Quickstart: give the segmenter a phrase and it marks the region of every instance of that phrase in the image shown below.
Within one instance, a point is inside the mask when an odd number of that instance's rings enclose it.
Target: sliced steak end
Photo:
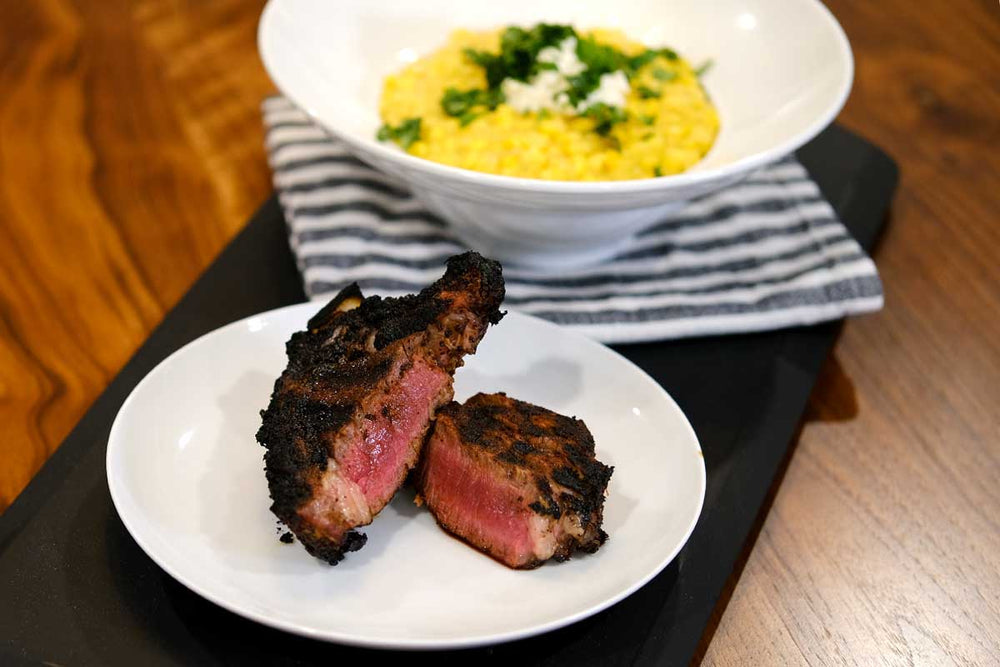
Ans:
[[[452,402],[440,410],[431,437],[425,447],[416,479],[421,498],[443,528],[513,569],[535,568],[548,559],[565,560],[575,551],[595,552],[608,537],[601,527],[605,494],[613,469],[596,460],[593,437],[583,422],[500,394],[476,394],[463,405]]]

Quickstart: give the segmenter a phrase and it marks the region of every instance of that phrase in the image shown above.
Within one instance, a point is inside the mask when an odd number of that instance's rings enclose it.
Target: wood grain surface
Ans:
[[[902,178],[889,226],[875,257],[886,286],[886,310],[848,323],[817,385],[800,438],[752,545],[702,643],[698,660],[705,665],[789,664],[988,665],[1000,660],[1000,197],[1000,10],[992,0],[855,2],[832,0],[828,4],[851,38],[857,63],[855,87],[839,121],[885,148],[900,163]],[[0,511],[8,506],[151,330],[270,192],[258,103],[272,89],[254,47],[261,1],[126,0],[0,0]]]

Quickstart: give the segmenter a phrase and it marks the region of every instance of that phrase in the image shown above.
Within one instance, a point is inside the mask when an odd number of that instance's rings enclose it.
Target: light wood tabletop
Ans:
[[[998,664],[1000,652],[1000,7],[988,0],[851,2],[828,2],[852,42],[857,66],[854,90],[838,121],[879,145],[898,161],[902,179],[885,235],[874,255],[886,287],[885,310],[847,323],[814,392],[799,438],[755,535],[701,644],[697,660],[706,665],[789,664]],[[0,401],[0,512],[11,503],[148,334],[271,192],[258,105],[273,90],[256,54],[255,31],[262,3],[250,1],[144,0],[0,0]]]

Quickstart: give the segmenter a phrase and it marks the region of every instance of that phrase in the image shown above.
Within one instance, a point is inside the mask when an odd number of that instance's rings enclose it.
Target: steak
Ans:
[[[265,448],[265,468],[274,514],[288,527],[311,554],[331,564],[363,546],[367,537],[354,529],[367,524],[388,503],[415,464],[436,410],[453,398],[452,375],[466,354],[473,353],[489,324],[499,322],[504,289],[500,265],[471,252],[449,259],[445,276],[418,294],[399,298],[363,297],[356,284],[346,288],[310,320],[305,331],[295,333],[286,345],[288,365],[275,384],[269,406],[263,412],[257,439]]]
[[[605,494],[613,469],[595,458],[594,440],[584,422],[499,394],[476,394],[463,405],[452,402],[439,411],[433,432],[423,452],[416,479],[420,498],[443,528],[513,569],[535,568],[550,558],[563,562],[576,550],[593,553],[604,543],[608,535],[601,529]]]

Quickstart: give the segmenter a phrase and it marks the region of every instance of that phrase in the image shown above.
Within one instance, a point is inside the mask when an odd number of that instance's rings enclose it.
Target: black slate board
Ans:
[[[230,321],[304,299],[277,201],[272,197],[191,289],[104,392],[21,496],[0,519],[0,664],[125,665],[256,664],[305,665],[355,663],[378,656],[374,652],[299,638],[254,624],[201,599],[165,574],[141,551],[126,532],[110,502],[103,459],[110,426],[124,398],[146,373],[179,346]],[[704,512],[687,546],[666,570],[631,597],[598,615],[544,636],[488,648],[422,656],[441,664],[491,663],[561,665],[682,665],[690,662],[725,584],[743,552],[762,505],[793,440],[816,376],[841,327],[838,323],[766,333],[616,347],[659,381],[683,408],[700,439],[706,458],[708,485]],[[849,132],[834,125],[801,150],[798,155],[849,228],[865,248],[871,249],[882,228],[897,179],[897,168],[886,155]]]

